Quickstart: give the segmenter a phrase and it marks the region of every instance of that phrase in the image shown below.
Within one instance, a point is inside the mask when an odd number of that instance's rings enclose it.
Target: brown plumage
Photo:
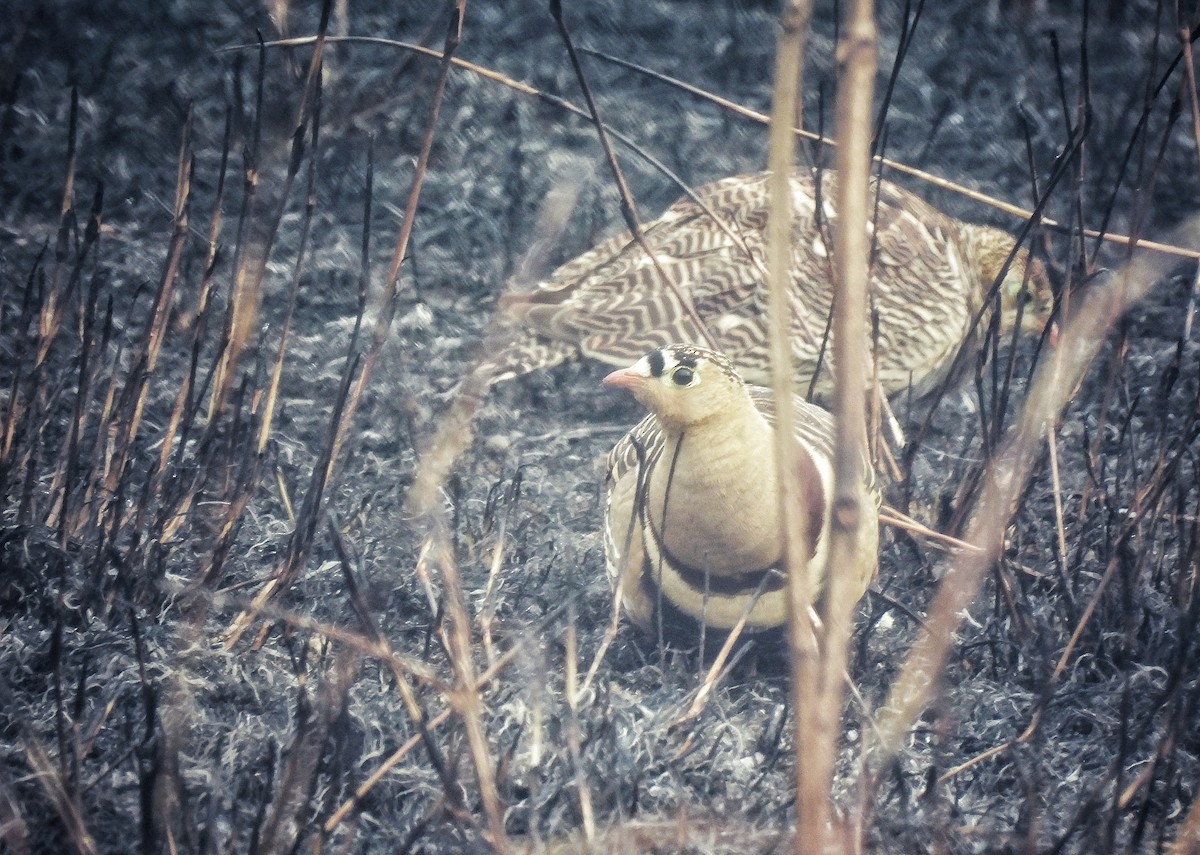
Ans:
[[[604,383],[628,389],[650,412],[609,454],[605,532],[607,568],[614,583],[624,575],[623,604],[634,623],[653,630],[661,618],[673,635],[695,631],[699,621],[717,630],[730,630],[753,601],[746,626],[752,631],[774,628],[786,622],[786,584],[780,565],[783,550],[773,438],[775,406],[767,389],[747,386],[727,359],[712,351],[687,344],[657,348],[629,367],[609,374]],[[823,590],[832,493],[832,418],[826,411],[794,395],[795,436],[811,553],[806,566],[813,599]],[[858,597],[866,590],[877,568],[879,492],[872,476],[863,483],[857,558],[851,567],[839,569],[853,578]]]
[[[516,337],[480,368],[485,382],[494,382],[583,356],[622,366],[654,347],[676,342],[709,343],[663,279],[668,275],[690,300],[718,349],[729,357],[750,383],[770,382],[766,325],[765,248],[768,205],[767,172],[723,179],[695,191],[703,206],[686,197],[644,228],[644,236],[658,260],[655,265],[628,233],[613,237],[558,269],[531,293],[508,295],[501,304],[517,325]],[[1014,246],[1014,238],[999,229],[963,223],[941,213],[910,192],[885,180],[872,183],[872,309],[878,320],[877,340],[867,343],[878,356],[878,377],[886,395],[912,386],[922,394],[944,376],[968,337],[968,330]],[[832,230],[836,228],[836,173],[801,170],[792,175],[792,342],[797,389],[806,394],[815,374],[816,397],[826,400],[832,391],[831,348],[825,340],[832,300]],[[1002,334],[1019,324],[1027,332],[1041,331],[1050,315],[1053,299],[1043,266],[1017,253],[999,289]]]

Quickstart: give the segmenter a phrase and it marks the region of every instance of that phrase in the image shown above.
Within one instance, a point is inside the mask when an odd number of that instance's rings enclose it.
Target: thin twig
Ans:
[[[1032,220],[1034,212],[1004,201],[918,168],[876,154],[872,160],[893,170],[970,199],[1023,220]],[[769,124],[768,116],[675,78],[599,51],[582,49],[587,53],[642,73],[709,101],[740,116],[762,124]],[[1200,259],[1200,251],[1176,245],[1086,228],[1080,230],[1042,216],[1037,222],[1046,227],[1070,234],[1082,233],[1084,237],[1128,246],[1136,243],[1138,248],[1187,258]],[[837,141],[796,127],[795,134],[803,139],[836,149]]]
[[[435,522],[435,530],[428,540],[432,545],[432,553],[440,570],[446,593],[443,600],[447,609],[449,654],[456,681],[455,689],[447,694],[447,698],[462,720],[488,826],[489,843],[500,853],[508,852],[511,848],[505,831],[503,806],[496,783],[495,768],[483,722],[483,704],[478,691],[470,622],[466,610],[463,590],[456,562],[449,549],[447,533]]]
[[[715,338],[697,311],[689,295],[683,292],[674,278],[662,267],[657,254],[649,246],[638,221],[636,209],[598,108],[591,91],[562,13],[561,0],[550,0],[549,7],[565,45],[586,103],[588,112],[596,128],[601,145],[615,182],[621,201],[621,212],[632,237],[643,251],[678,302],[680,307],[693,323],[706,344],[710,347],[716,348]]]
[[[1160,266],[1153,255],[1138,253],[1120,274],[1124,287],[1098,290],[1090,293],[1064,328],[1063,336],[1051,359],[1040,366],[1019,420],[1008,430],[1008,436],[987,476],[965,539],[980,549],[960,554],[942,583],[928,613],[926,626],[911,650],[878,718],[882,739],[875,748],[874,769],[884,769],[900,749],[904,735],[919,716],[936,685],[962,615],[974,599],[985,574],[999,555],[1005,529],[1032,469],[1041,438],[1058,417],[1098,351],[1106,333],[1128,307],[1145,295],[1157,280]],[[1174,235],[1192,239],[1199,223],[1190,221],[1177,228]]]
[[[1032,220],[1034,212],[921,169],[881,156],[874,156],[873,161],[944,190],[960,195],[1022,220]],[[1200,250],[1186,248],[1175,244],[1092,229],[1078,229],[1046,217],[1039,217],[1038,221],[1042,226],[1061,232],[1128,246],[1135,244],[1138,248],[1190,259],[1200,259]],[[770,124],[769,116],[672,77],[592,49],[580,47],[580,51],[646,74],[711,102],[738,115],[761,124]],[[563,99],[484,67],[453,57],[452,64],[483,78],[545,101],[582,117],[592,118],[587,112]],[[326,39],[329,43],[339,42],[384,45],[411,51],[436,59],[443,59],[443,54],[421,45],[377,37],[350,36]],[[838,145],[835,140],[795,127],[794,132],[798,137],[833,148]],[[268,47],[287,47],[311,44],[315,37],[304,37],[263,43]],[[644,153],[627,138],[607,127],[608,133],[645,158]],[[226,51],[246,50],[250,45],[235,45],[220,49]],[[664,167],[652,160],[646,160],[667,175]]]

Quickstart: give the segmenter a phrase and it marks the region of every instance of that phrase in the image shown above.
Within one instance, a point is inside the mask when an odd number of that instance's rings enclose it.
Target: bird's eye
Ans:
[[[1013,276],[1009,276],[1004,283],[1004,290],[1006,298],[1012,303],[1019,305],[1027,303],[1033,296],[1029,288],[1026,287],[1022,277]]]
[[[686,366],[681,365],[674,368],[670,375],[673,383],[678,386],[685,387],[691,385],[694,379],[694,370]]]

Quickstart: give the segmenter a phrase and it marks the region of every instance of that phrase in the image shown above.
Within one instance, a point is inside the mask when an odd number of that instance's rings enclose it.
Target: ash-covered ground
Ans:
[[[105,1],[20,4],[0,34],[0,382],[6,438],[0,476],[0,838],[10,851],[486,851],[471,743],[458,715],[434,726],[344,815],[338,809],[417,730],[396,685],[404,679],[429,720],[448,709],[447,692],[327,629],[380,638],[448,685],[456,679],[439,636],[446,626],[447,584],[421,550],[428,530],[402,507],[418,456],[481,343],[498,294],[533,282],[621,226],[619,199],[592,125],[558,105],[458,67],[451,72],[400,281],[396,314],[327,483],[314,483],[353,347],[364,229],[370,233],[366,334],[369,339],[437,84],[438,62],[386,43],[327,45],[315,142],[309,125],[295,181],[285,178],[310,47],[255,49],[256,40],[315,33],[318,8]],[[880,852],[1163,852],[1200,790],[1198,387],[1200,336],[1192,322],[1195,268],[1180,260],[1113,333],[1058,427],[1056,468],[1043,452],[997,565],[963,624],[937,699],[864,806],[859,765],[871,724],[950,559],[925,538],[885,529],[879,577],[860,607],[836,790],[840,810],[864,822],[867,849]],[[611,619],[600,527],[604,455],[641,413],[600,381],[604,366],[578,363],[497,388],[479,416],[476,440],[446,487],[449,535],[471,619],[478,672],[515,650],[482,691],[482,718],[508,834],[519,844],[573,851],[593,824],[602,851],[772,852],[789,849],[795,760],[785,670],[751,649],[694,720],[682,721],[707,668],[693,651],[658,650],[625,624],[574,705],[566,681],[583,682]],[[1159,237],[1195,210],[1200,175],[1175,12],[1149,3],[936,3],[920,11],[889,1],[878,8],[883,153],[1026,209],[1049,189],[1045,214],[1065,223]],[[576,45],[632,61],[760,112],[768,109],[776,32],[775,9],[729,3],[599,0],[565,8]],[[1022,401],[1037,349],[1029,341],[1000,352],[943,396],[889,501],[932,527],[958,533],[996,438]],[[765,127],[647,75],[586,53],[585,68],[604,118],[692,185],[765,166]],[[458,57],[581,106],[584,102],[561,40],[542,3],[469,3]],[[171,252],[179,142],[190,114],[190,204],[159,362],[146,376],[145,409],[128,457],[110,481],[97,467],[114,441],[105,421],[136,397],[140,350]],[[203,413],[236,267],[248,247],[270,246],[260,308],[226,421],[207,431]],[[441,4],[346,4],[329,31],[442,46],[451,15]],[[1123,250],[1040,230],[1035,238],[1061,289],[1109,287]],[[806,127],[832,127],[837,11],[818,3],[808,45]],[[315,527],[292,580],[238,642],[227,646],[229,626],[300,541],[295,520],[319,493]],[[251,453],[297,267],[310,185],[312,206],[272,434],[262,455]],[[630,188],[645,220],[677,198],[679,188],[638,155],[618,146]],[[953,215],[1017,230],[1021,222],[956,193],[884,171]],[[78,96],[72,214],[61,219],[73,88]],[[908,437],[918,436],[934,402],[895,402]],[[39,332],[48,295],[66,294],[62,329]],[[168,436],[177,394],[196,377],[183,420],[195,430]],[[215,257],[208,254],[224,151],[228,152]],[[85,225],[101,185],[101,226],[92,245]],[[1012,391],[999,416],[997,391],[1012,358]],[[212,282],[208,327],[197,322],[204,282]],[[259,184],[248,209],[243,171],[249,161]]]

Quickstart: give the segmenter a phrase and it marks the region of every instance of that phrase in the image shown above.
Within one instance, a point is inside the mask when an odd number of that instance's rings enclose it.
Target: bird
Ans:
[[[488,347],[475,376],[482,387],[582,357],[624,366],[651,348],[681,341],[714,347],[729,357],[749,382],[770,386],[767,323],[766,231],[769,208],[768,171],[725,178],[701,187],[641,229],[652,258],[629,232],[611,238],[563,265],[529,291],[504,295],[500,301],[503,344]],[[885,396],[911,389],[918,397],[932,391],[947,376],[967,341],[980,340],[998,306],[999,335],[1041,333],[1053,312],[1054,296],[1044,264],[1015,250],[1015,238],[1001,229],[955,220],[893,182],[875,178],[868,205],[872,245],[868,342],[878,382]],[[831,317],[834,290],[831,251],[838,220],[836,171],[800,168],[791,175],[790,339],[795,387],[818,402],[830,401],[833,388]],[[676,294],[682,294],[694,311],[687,311]]]
[[[623,367],[652,348],[681,342],[716,347],[752,384],[770,385],[766,258],[769,171],[728,177],[698,188],[641,229],[643,245],[628,232],[614,236],[561,266],[531,290],[503,295],[477,364],[461,380],[436,433],[423,452],[406,505],[416,512],[435,506],[440,486],[471,441],[473,416],[494,384],[584,357]],[[970,363],[957,357],[994,327],[1004,339],[1013,333],[1039,334],[1053,314],[1054,296],[1044,264],[1015,250],[1016,240],[1002,229],[955,220],[895,183],[877,177],[871,183],[868,224],[872,237],[868,347],[874,380],[886,397],[909,391],[921,398]],[[834,373],[831,317],[833,302],[832,236],[838,224],[836,171],[802,168],[791,173],[790,335],[794,389],[819,404],[832,401]]]
[[[774,630],[787,622],[787,588],[783,565],[784,535],[775,462],[775,403],[768,389],[746,384],[728,357],[698,345],[674,344],[653,349],[629,366],[607,374],[602,383],[629,391],[649,413],[614,446],[607,459],[604,535],[607,571],[610,581],[621,590],[624,610],[634,624],[651,633],[664,626],[666,638],[696,639],[700,626],[727,634],[745,615],[747,632]],[[804,566],[814,603],[824,588],[825,561],[829,546],[833,489],[833,419],[824,409],[793,394],[794,434],[808,550]],[[880,492],[872,468],[864,461],[853,562],[837,570],[850,578],[856,602],[868,588],[878,565]]]

